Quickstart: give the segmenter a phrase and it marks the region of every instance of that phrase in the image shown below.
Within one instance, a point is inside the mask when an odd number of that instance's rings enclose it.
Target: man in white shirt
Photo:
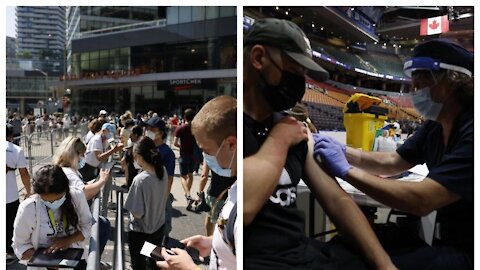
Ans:
[[[6,136],[7,143],[6,150],[6,215],[7,219],[6,226],[6,252],[7,265],[15,263],[17,260],[12,247],[12,241],[15,217],[19,206],[19,195],[15,172],[18,168],[26,193],[25,198],[29,197],[31,193],[30,176],[27,169],[28,163],[21,148],[13,143],[13,126],[7,123],[6,128],[7,131]]]
[[[228,96],[219,96],[206,103],[192,121],[192,132],[199,147],[204,152],[204,159],[210,169],[223,176],[230,177],[236,177],[236,151],[237,146],[236,113],[237,104],[235,98]],[[188,247],[197,249],[201,258],[203,258],[210,255],[210,269],[236,269],[236,234],[237,230],[236,215],[237,186],[235,182],[229,190],[227,199],[221,211],[212,236],[195,235],[181,241]],[[163,269],[171,269],[186,270],[199,269],[185,250],[174,248],[168,252],[163,247],[162,255],[166,260],[157,262],[157,266]]]

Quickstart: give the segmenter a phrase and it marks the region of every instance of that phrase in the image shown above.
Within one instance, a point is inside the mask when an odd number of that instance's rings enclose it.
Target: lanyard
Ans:
[[[56,223],[52,209],[48,209],[48,214],[49,218],[54,230],[55,233],[56,231]],[[65,214],[62,218],[63,222],[64,231],[66,234],[68,226],[68,222]]]

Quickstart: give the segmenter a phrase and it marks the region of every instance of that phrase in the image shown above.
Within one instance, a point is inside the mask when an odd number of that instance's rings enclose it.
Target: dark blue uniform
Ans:
[[[442,185],[450,191],[458,195],[462,198],[449,205],[437,210],[437,223],[435,235],[440,236],[434,238],[433,247],[425,246],[413,251],[409,254],[403,254],[397,258],[392,256],[394,263],[401,269],[425,269],[473,269],[474,206],[473,201],[474,161],[474,121],[473,108],[463,110],[457,118],[451,132],[447,145],[444,144],[442,125],[433,121],[428,121],[417,130],[415,134],[404,143],[397,151],[402,158],[412,164],[426,164],[429,170],[428,177]],[[419,267],[419,263],[426,263]]]

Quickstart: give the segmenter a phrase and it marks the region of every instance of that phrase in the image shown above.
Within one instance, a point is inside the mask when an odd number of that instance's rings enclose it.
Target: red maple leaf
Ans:
[[[437,20],[432,20],[434,21],[430,24],[429,25],[430,28],[434,30],[437,29],[440,24],[435,21]]]

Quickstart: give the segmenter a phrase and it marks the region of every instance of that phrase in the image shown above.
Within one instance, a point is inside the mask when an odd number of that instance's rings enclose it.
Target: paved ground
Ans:
[[[187,203],[184,194],[180,181],[178,164],[177,164],[175,173],[176,173],[172,190],[175,200],[173,204],[174,210],[172,224],[173,229],[169,236],[178,239],[183,239],[192,235],[205,233],[204,225],[205,213],[197,213],[186,210]],[[110,237],[104,252],[102,255],[102,261],[112,264],[114,249],[115,227],[115,218],[116,212],[113,208],[108,211],[108,218],[111,224],[111,232]],[[112,182],[113,185],[121,186],[126,183],[123,175],[115,173]],[[125,253],[125,269],[131,269],[130,264],[130,256],[128,248],[128,244],[124,243]],[[194,183],[192,189],[192,195],[198,191],[198,186],[200,179],[199,174],[194,174]],[[26,269],[25,262],[21,262],[14,265],[8,266],[6,270]],[[20,190],[20,194],[24,194],[23,186],[19,177],[17,177],[17,182]],[[50,146],[49,146],[43,144],[38,146],[39,149],[50,152]],[[33,172],[40,166],[46,164],[52,160],[49,158],[33,168]],[[126,213],[124,216],[124,227],[126,231],[128,220]],[[208,269],[208,265],[199,265],[203,269]],[[179,156],[178,150],[174,149],[174,151],[177,157]],[[114,204],[116,201],[116,196],[112,196]],[[126,199],[126,193],[123,198]]]

